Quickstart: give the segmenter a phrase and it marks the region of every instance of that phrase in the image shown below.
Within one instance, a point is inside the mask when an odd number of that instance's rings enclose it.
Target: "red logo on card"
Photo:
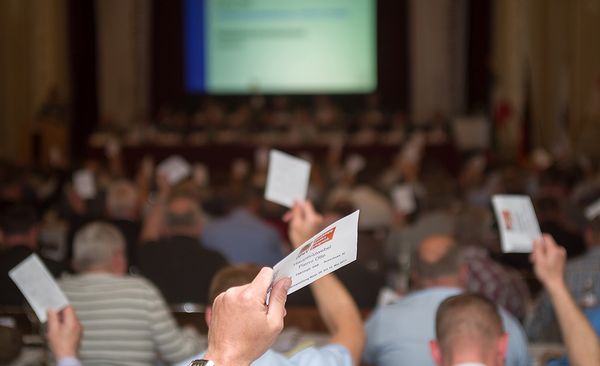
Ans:
[[[506,230],[512,230],[512,216],[509,210],[503,210],[502,213],[502,217],[503,217],[506,228]]]
[[[333,239],[334,234],[336,227],[333,227],[315,239],[311,249],[313,249],[319,246],[324,244]]]

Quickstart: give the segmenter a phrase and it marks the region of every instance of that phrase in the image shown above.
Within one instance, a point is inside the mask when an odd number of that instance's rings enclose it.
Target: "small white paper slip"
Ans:
[[[75,191],[81,198],[86,199],[90,199],[95,197],[96,193],[96,186],[95,179],[93,174],[90,170],[86,169],[80,169],[73,174],[73,187]]]
[[[406,214],[409,214],[414,212],[416,208],[416,204],[413,190],[411,185],[407,184],[402,184],[394,187],[392,191],[392,199],[394,203],[395,208],[400,211]]]
[[[269,154],[269,163],[265,193],[265,199],[282,205],[291,208],[295,200],[304,201],[307,195],[311,166],[309,162],[290,155],[277,150],[271,150]]]
[[[584,214],[587,220],[591,221],[593,220],[600,215],[600,198],[586,208]]]
[[[494,195],[492,201],[500,232],[503,252],[507,253],[511,252],[522,253],[527,253],[532,251],[533,247],[533,241],[540,238],[542,236],[538,221],[531,200],[529,196],[517,195]]]
[[[273,283],[284,277],[290,277],[292,282],[288,295],[310,284],[320,278],[356,260],[357,254],[357,238],[359,210],[330,225],[307,241],[274,266]]]
[[[175,184],[179,182],[191,174],[191,167],[189,163],[183,158],[179,156],[171,156],[160,163],[157,167],[157,174],[166,176],[167,179],[170,184]]]
[[[60,310],[69,304],[68,300],[42,262],[36,254],[32,254],[8,272],[10,276],[35,312],[40,322],[44,323],[47,319],[47,310],[51,309],[56,310]]]

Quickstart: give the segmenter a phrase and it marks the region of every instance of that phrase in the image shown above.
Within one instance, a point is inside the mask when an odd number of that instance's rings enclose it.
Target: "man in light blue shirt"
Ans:
[[[376,309],[365,325],[367,337],[363,360],[371,364],[381,366],[404,365],[436,365],[429,351],[429,341],[435,338],[435,315],[439,304],[448,297],[461,293],[468,279],[468,270],[460,258],[459,248],[451,237],[438,235],[427,238],[420,244],[413,262],[413,278],[418,289],[395,303]],[[525,334],[518,321],[501,307],[499,310],[504,328],[509,336],[506,366],[524,366],[529,364],[529,359]]]
[[[207,224],[203,230],[201,236],[202,245],[206,248],[220,252],[230,264],[252,263],[271,267],[283,258],[283,240],[276,229],[256,215],[257,205],[251,192],[246,194],[250,197],[241,197],[236,205],[230,209],[227,215]]]

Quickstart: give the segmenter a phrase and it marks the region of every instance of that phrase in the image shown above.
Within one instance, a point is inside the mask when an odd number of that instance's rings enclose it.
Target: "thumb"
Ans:
[[[77,318],[74,310],[72,306],[70,305],[65,308],[62,311],[64,323],[69,325],[71,326],[77,323]]]
[[[285,303],[287,299],[287,292],[291,285],[291,280],[289,277],[285,277],[276,282],[273,286],[271,291],[268,308],[267,317],[273,321],[278,320],[282,320],[286,313],[285,307]]]

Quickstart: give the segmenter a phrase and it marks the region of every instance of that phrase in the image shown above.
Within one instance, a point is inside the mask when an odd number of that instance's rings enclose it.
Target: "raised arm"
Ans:
[[[534,243],[534,247],[531,257],[534,267],[535,274],[547,290],[560,326],[567,349],[568,356],[572,365],[579,366],[595,364],[600,364],[600,342],[593,329],[575,302],[564,282],[564,273],[566,257],[565,249],[557,245],[552,236],[544,234],[543,240],[539,240]]]
[[[152,204],[150,211],[144,219],[144,221],[140,236],[140,243],[145,243],[145,242],[158,240],[163,226],[163,219],[166,203],[170,193],[170,186],[165,176],[157,176],[157,182],[159,190]]]
[[[334,274],[329,274],[311,284],[311,289],[315,298],[320,314],[331,335],[329,342],[333,344],[341,344],[349,350],[355,365],[359,365],[365,339],[363,326],[359,311],[353,299],[344,286]],[[314,209],[310,202],[295,204],[290,214],[285,216],[290,222],[290,239],[294,248],[299,247],[319,230],[323,219]]]

